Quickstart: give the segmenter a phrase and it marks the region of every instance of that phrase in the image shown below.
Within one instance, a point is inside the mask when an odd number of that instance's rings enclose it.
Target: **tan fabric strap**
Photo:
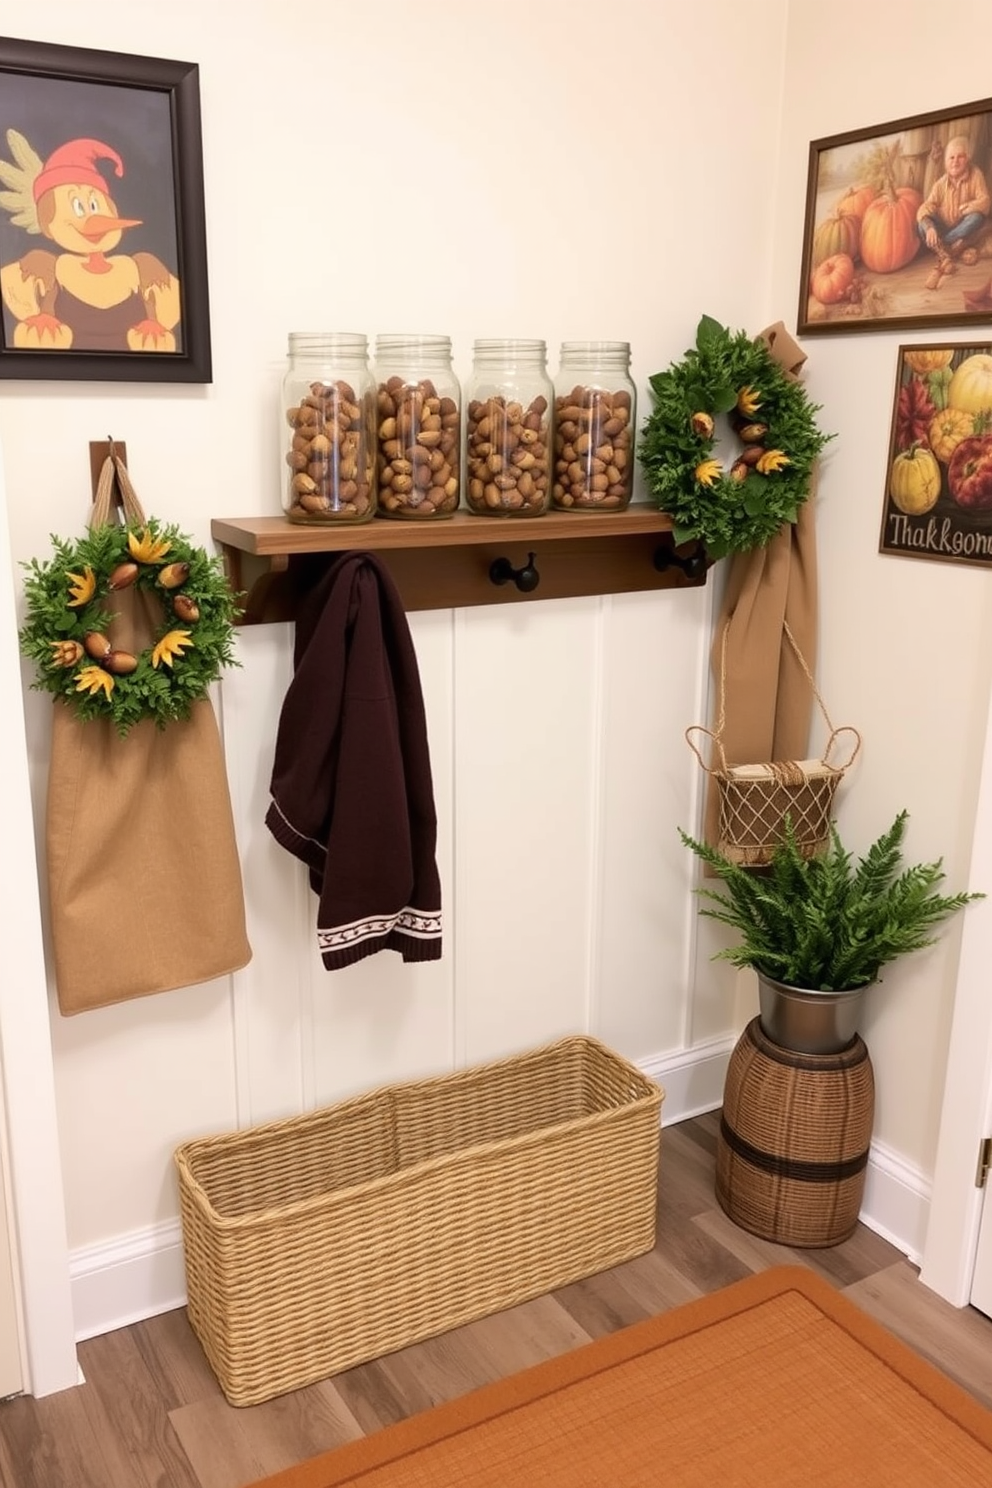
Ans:
[[[145,515],[126,466],[122,458],[115,453],[107,456],[101,469],[95,497],[88,524],[91,530],[111,524],[115,521],[115,508],[114,491],[115,477],[120,494],[125,523],[128,527],[142,527],[146,525]]]

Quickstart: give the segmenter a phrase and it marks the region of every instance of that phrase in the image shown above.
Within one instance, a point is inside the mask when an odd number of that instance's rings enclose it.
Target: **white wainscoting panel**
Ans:
[[[281,703],[292,677],[293,626],[283,625],[246,626],[238,633],[237,656],[242,666],[228,673],[222,685],[223,732],[235,825],[242,863],[248,929],[253,955],[249,965],[233,976],[233,1035],[237,1081],[237,1113],[232,1125],[246,1126],[304,1109],[313,1072],[303,1053],[306,1045],[306,946],[310,931],[308,889],[304,868],[278,845],[265,825],[276,734]]]
[[[595,1031],[613,1048],[637,1050],[683,1047],[687,1040],[687,1007],[690,1000],[697,914],[689,892],[693,866],[677,840],[676,825],[693,828],[699,789],[699,769],[684,740],[684,729],[698,716],[700,677],[705,671],[705,591],[675,590],[619,596],[604,601],[602,726],[597,797],[598,842],[596,895],[598,934],[592,978],[599,988]],[[723,1026],[730,1026],[731,1009],[728,1004]]]
[[[457,937],[455,952],[456,1018],[455,1036],[458,1064],[473,1064],[589,1026],[591,990],[590,950],[595,924],[591,911],[599,879],[594,834],[599,736],[596,720],[602,688],[602,604],[598,599],[550,601],[515,608],[485,607],[456,613],[454,670],[455,850]]]

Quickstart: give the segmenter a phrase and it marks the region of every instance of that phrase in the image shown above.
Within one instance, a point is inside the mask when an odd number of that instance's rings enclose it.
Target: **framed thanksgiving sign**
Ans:
[[[800,335],[986,323],[992,320],[992,219],[989,188],[992,181],[992,98],[813,141],[810,147],[798,320]]]
[[[880,552],[961,564],[992,565],[992,344],[950,346],[941,343],[899,347],[896,384],[880,542]]]

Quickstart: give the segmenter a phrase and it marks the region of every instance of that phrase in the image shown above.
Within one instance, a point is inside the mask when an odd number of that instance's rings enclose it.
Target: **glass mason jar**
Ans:
[[[285,451],[286,475],[283,486],[283,510],[291,523],[361,523],[374,517],[376,508],[375,461],[375,389],[368,357],[367,339],[363,334],[298,332],[289,334],[288,365],[281,388],[282,428],[288,423],[290,432]]]
[[[546,512],[550,498],[551,422],[554,387],[546,366],[546,343],[539,339],[510,340],[484,339],[475,341],[472,377],[466,386],[466,502],[471,512],[481,515],[540,516]]]
[[[634,471],[636,389],[630,375],[630,343],[615,341],[562,342],[558,375],[555,379],[555,458],[552,504],[555,509],[574,511],[614,511],[626,509],[630,501]]]
[[[374,373],[377,393],[377,446],[378,516],[423,520],[450,517],[459,506],[461,390],[451,362],[451,342],[448,336],[381,335],[376,340]]]

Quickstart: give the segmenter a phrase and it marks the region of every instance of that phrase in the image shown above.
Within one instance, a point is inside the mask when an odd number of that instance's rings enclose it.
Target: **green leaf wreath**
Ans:
[[[800,384],[789,377],[765,346],[742,331],[732,332],[705,314],[697,327],[696,344],[679,363],[649,379],[654,406],[643,427],[638,454],[649,489],[661,509],[673,518],[675,544],[698,539],[713,559],[766,546],[786,523],[793,523],[808,495],[814,463],[831,436],[821,433],[814,418],[820,407],[811,403]],[[713,455],[716,417],[726,413],[743,449],[727,471]]]
[[[53,536],[54,557],[49,562],[26,562],[27,621],[19,633],[21,651],[37,665],[34,687],[62,698],[84,720],[111,718],[122,737],[140,720],[152,718],[158,727],[189,717],[193,704],[204,697],[224,666],[237,665],[233,655],[233,626],[240,607],[220,564],[173,527],[150,520],[138,528],[115,524],[96,527],[74,543]],[[150,647],[137,656],[113,648],[107,632],[114,617],[114,594],[131,587],[154,593],[162,603],[163,619]]]

